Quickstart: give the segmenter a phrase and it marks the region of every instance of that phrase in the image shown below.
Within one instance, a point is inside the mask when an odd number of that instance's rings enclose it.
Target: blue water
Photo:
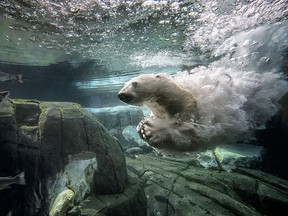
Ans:
[[[11,90],[11,98],[36,98],[40,100],[72,101],[77,102],[87,107],[97,107],[114,106],[119,104],[117,98],[112,95],[118,91],[125,82],[135,75],[143,73],[164,73],[174,74],[180,71],[192,69],[200,65],[212,68],[211,63],[219,62],[230,69],[237,71],[239,67],[258,72],[266,71],[281,72],[285,50],[287,46],[287,26],[285,6],[286,1],[277,1],[273,2],[260,0],[251,2],[242,1],[174,1],[86,1],[82,3],[75,1],[60,2],[48,1],[36,3],[30,2],[22,5],[12,4],[8,1],[1,1],[0,25],[1,29],[0,36],[0,70],[10,73],[24,73],[24,84],[12,83],[1,83],[0,90]],[[265,59],[269,60],[269,64],[265,64]]]

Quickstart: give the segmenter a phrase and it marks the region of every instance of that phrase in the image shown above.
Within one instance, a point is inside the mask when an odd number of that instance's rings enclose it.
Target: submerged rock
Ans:
[[[79,105],[74,103],[56,102],[42,102],[34,100],[11,100],[2,105],[0,111],[0,176],[12,175],[19,170],[25,170],[27,184],[22,191],[12,190],[12,195],[8,197],[6,191],[0,195],[1,206],[5,206],[0,214],[5,214],[12,209],[13,215],[48,215],[49,210],[52,215],[57,215],[59,211],[62,215],[75,205],[79,205],[90,197],[109,195],[123,196],[128,187],[131,193],[125,196],[131,205],[137,206],[137,199],[146,200],[142,191],[138,188],[133,191],[127,183],[128,179],[124,154],[119,144],[98,121],[94,116]],[[127,212],[132,211],[127,202],[123,203],[119,201],[114,207],[123,208]],[[141,205],[141,215],[146,215],[145,200]],[[110,209],[108,200],[103,205]],[[60,199],[61,203],[56,201]]]
[[[66,166],[63,172],[59,172],[56,177],[56,179],[52,178],[47,180],[47,184],[49,189],[49,195],[48,193],[49,198],[54,204],[59,203],[58,197],[65,191],[69,188],[74,194],[74,201],[75,205],[79,204],[88,196],[95,190],[94,183],[94,176],[97,171],[98,167],[97,160],[97,154],[92,152],[83,152],[69,157],[69,162]],[[53,207],[50,212],[51,215]]]
[[[147,142],[146,142],[140,138],[139,133],[137,131],[135,126],[130,126],[132,125],[128,126],[124,128],[122,133],[126,140],[128,141],[132,141],[136,143],[140,146],[148,146]]]
[[[255,169],[239,168],[235,171],[229,172],[220,172],[217,170],[209,170],[196,166],[196,161],[197,153],[189,155],[182,154],[177,157],[160,157],[148,155],[139,155],[137,159],[126,158],[129,175],[138,178],[145,190],[148,202],[148,215],[166,215],[205,216],[210,215],[233,216],[231,215],[245,216],[249,215],[258,216],[264,215],[279,216],[286,215],[288,210],[288,182],[284,180]]]
[[[144,141],[140,141],[140,137],[135,139],[134,140],[135,135],[130,133],[134,131],[130,128],[135,128],[134,132],[136,132],[136,127],[139,122],[144,116],[143,109],[145,112],[145,109],[134,106],[117,106],[115,107],[102,108],[96,109],[88,108],[87,110],[97,117],[101,123],[105,126],[111,135],[115,136],[119,140],[121,144],[124,149],[128,148],[137,147],[143,145]]]
[[[81,203],[81,205],[76,207],[68,212],[68,216],[73,216],[71,215],[80,216],[92,216],[90,215],[101,216],[105,215],[114,216],[118,215],[121,216],[146,216],[146,209],[147,203],[145,195],[143,189],[139,183],[133,180],[134,181],[129,181],[125,189],[122,193],[111,195],[104,195],[92,196],[88,199]]]

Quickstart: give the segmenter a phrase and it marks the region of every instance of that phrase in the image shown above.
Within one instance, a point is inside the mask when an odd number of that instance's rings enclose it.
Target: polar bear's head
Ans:
[[[168,79],[165,75],[157,74],[143,74],[131,79],[131,80],[124,84],[124,87],[119,91],[118,95],[119,99],[128,104],[140,106],[143,105],[144,102],[153,100],[153,99],[161,89],[163,86],[163,81],[167,79]]]

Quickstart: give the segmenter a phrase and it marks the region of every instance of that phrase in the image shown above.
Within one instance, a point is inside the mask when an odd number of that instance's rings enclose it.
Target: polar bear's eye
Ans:
[[[161,76],[162,75],[158,74],[154,77],[157,78],[161,78]]]

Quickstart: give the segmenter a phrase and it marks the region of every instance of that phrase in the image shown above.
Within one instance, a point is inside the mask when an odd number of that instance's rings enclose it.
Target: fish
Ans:
[[[10,177],[0,177],[0,191],[4,189],[9,189],[12,184],[26,185],[25,177],[25,173],[24,171],[20,173],[14,177],[8,176]]]
[[[0,71],[0,80],[1,82],[12,81],[16,80],[17,81],[20,83],[23,83],[22,76],[22,74],[18,74],[14,75],[10,74]]]
[[[8,97],[10,93],[9,91],[0,91],[0,105],[1,103],[4,99],[8,98]]]

